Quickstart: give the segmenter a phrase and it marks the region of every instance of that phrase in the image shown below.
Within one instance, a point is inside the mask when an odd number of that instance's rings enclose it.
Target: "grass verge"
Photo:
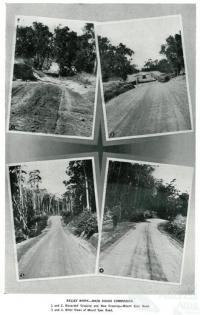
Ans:
[[[104,91],[104,98],[105,102],[107,102],[113,98],[132,89],[135,88],[135,84],[131,82],[124,82],[116,81],[113,81],[109,82],[103,83]]]
[[[108,222],[103,224],[103,228],[101,238],[101,251],[103,251],[105,250],[111,245],[117,241],[122,237],[130,230],[135,228],[136,223],[134,222],[122,222],[118,223],[118,224],[114,230],[112,222]]]
[[[158,228],[161,233],[166,233],[171,239],[176,241],[182,248],[184,244],[185,232],[185,228],[182,227],[184,226],[178,226],[172,221],[173,222],[168,222],[162,223],[158,225]]]

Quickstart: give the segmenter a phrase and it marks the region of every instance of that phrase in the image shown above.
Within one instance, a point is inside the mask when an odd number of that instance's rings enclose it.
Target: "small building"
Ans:
[[[155,79],[152,74],[151,72],[146,72],[142,71],[144,72],[139,72],[132,75],[129,75],[128,78],[129,83],[131,81],[135,81],[136,85],[138,83],[143,83],[148,82],[155,81]]]

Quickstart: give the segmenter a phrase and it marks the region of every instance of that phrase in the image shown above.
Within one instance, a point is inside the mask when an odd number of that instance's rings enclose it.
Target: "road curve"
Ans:
[[[69,232],[65,232],[62,226],[60,216],[51,216],[49,219],[49,229],[47,233],[23,255],[18,263],[19,274],[24,279],[65,276],[89,273],[93,273],[95,266],[95,256],[89,247],[86,242],[76,237]]]
[[[157,133],[180,131],[191,129],[189,106],[186,83],[184,77],[183,77],[173,79],[166,83],[154,82],[146,83],[135,88],[114,98],[106,104],[107,124],[110,137],[120,137],[152,134]]]
[[[158,225],[164,220],[158,219],[150,219],[146,222],[136,223],[136,229],[131,230],[127,233],[119,240],[104,251],[100,256],[100,266],[104,268],[104,274],[137,278],[142,279],[164,281],[179,283],[180,281],[182,258],[182,247],[175,241],[172,242],[166,234],[162,233],[158,230]]]

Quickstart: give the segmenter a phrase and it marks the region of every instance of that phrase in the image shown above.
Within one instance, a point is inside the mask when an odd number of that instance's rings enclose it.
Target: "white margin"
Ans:
[[[179,287],[182,283],[183,273],[184,261],[186,242],[187,237],[188,221],[191,205],[191,196],[193,180],[194,172],[194,167],[190,166],[186,166],[173,164],[161,163],[155,162],[151,162],[135,160],[112,157],[107,156],[106,163],[106,168],[104,181],[103,194],[102,202],[101,217],[101,222],[100,220],[101,227],[99,233],[99,238],[98,242],[97,253],[98,260],[100,263],[100,255],[101,239],[103,224],[104,211],[107,186],[107,179],[109,167],[109,162],[112,161],[122,162],[129,163],[134,163],[151,165],[158,166],[160,165],[184,168],[190,168],[192,173],[191,172],[191,177],[190,190],[188,193],[189,195],[186,224],[185,235],[183,250],[182,255],[181,269],[180,276],[180,282],[173,282],[154,280],[136,278],[132,277],[120,276],[105,274],[98,274],[99,277],[103,276],[115,278],[120,278],[120,279],[143,281],[153,283],[159,283],[167,285],[171,284],[174,285],[179,285]],[[102,267],[98,264],[97,268]],[[98,273],[97,269],[96,270]]]
[[[17,255],[17,246],[15,238],[15,229],[14,222],[13,209],[12,198],[10,182],[9,169],[10,166],[16,166],[18,165],[23,166],[23,164],[32,164],[36,163],[41,162],[47,163],[51,161],[56,161],[60,160],[68,162],[66,161],[90,160],[92,161],[93,175],[93,181],[95,197],[96,213],[97,220],[98,224],[98,233],[100,230],[100,218],[98,196],[97,190],[97,186],[96,173],[94,156],[87,156],[89,157],[85,157],[75,158],[76,157],[69,158],[53,159],[49,160],[33,161],[25,162],[9,163],[5,166],[7,166],[7,171],[8,187],[10,211],[12,228],[12,237],[14,252],[14,258],[16,277],[16,281],[19,282],[35,281],[42,280],[65,279],[63,278],[76,278],[92,276],[96,276],[96,263],[94,263],[94,273],[83,274],[67,276],[47,277],[34,278],[22,279],[19,278],[19,273]],[[96,249],[96,256],[98,251],[98,250],[98,246]]]
[[[188,74],[188,70],[185,49],[184,36],[182,18],[181,14],[174,14],[176,15],[171,15],[155,17],[145,18],[139,18],[123,20],[114,21],[102,22],[96,22],[95,25],[95,33],[97,52],[97,56],[100,69],[99,74],[102,103],[104,120],[106,139],[107,142],[122,140],[134,139],[137,138],[143,138],[159,136],[178,134],[194,132],[194,127],[192,111],[191,99],[189,87]],[[145,134],[120,137],[109,137],[107,120],[106,109],[106,105],[104,97],[104,93],[102,76],[101,65],[101,60],[99,47],[98,40],[98,33],[97,26],[100,25],[108,25],[112,24],[129,23],[138,21],[149,20],[154,20],[164,18],[173,18],[171,17],[175,17],[179,18],[180,27],[181,31],[182,38],[183,54],[186,72],[186,84],[190,117],[191,129],[185,130],[180,130],[168,132],[154,133]]]
[[[9,124],[10,120],[12,95],[12,83],[14,66],[15,54],[16,37],[17,23],[17,18],[28,17],[24,15],[15,15],[15,21],[14,26],[15,28],[12,41],[12,45],[11,66],[11,71],[9,83],[9,89],[8,94],[9,92],[8,103],[8,109],[7,116],[6,131],[7,133],[16,134],[23,134],[41,136],[49,136],[59,138],[73,139],[88,140],[94,140],[95,128],[97,109],[97,102],[98,88],[99,68],[98,63],[97,52],[96,39],[95,41],[96,55],[97,69],[95,83],[95,94],[93,106],[93,116],[92,131],[92,135],[88,137],[84,136],[68,135],[55,134],[49,133],[34,132],[28,131],[22,131],[18,130],[14,131],[9,129]],[[95,28],[95,22],[93,21],[78,20],[72,19],[68,19],[56,18],[41,16],[29,16],[32,18],[36,18],[34,19],[40,18],[65,21],[72,21],[86,23],[92,23],[94,26],[94,30]]]

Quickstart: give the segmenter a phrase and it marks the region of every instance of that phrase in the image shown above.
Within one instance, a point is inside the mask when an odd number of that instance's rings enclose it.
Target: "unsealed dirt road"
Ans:
[[[74,136],[82,136],[87,137],[92,136],[94,109],[94,100],[88,99],[87,93],[83,94],[83,87],[80,93],[76,92],[78,83],[75,85],[76,89],[72,90],[72,83],[69,89],[67,83],[63,84],[56,81],[46,81],[48,82],[43,81],[33,82],[26,82],[14,81],[13,83],[11,104],[9,129],[11,130],[28,132],[56,134]],[[95,89],[92,94],[95,95]]]
[[[179,283],[180,281],[182,257],[182,247],[174,240],[172,241],[166,234],[162,233],[158,230],[158,224],[162,223],[165,220],[159,219],[150,219],[146,222],[136,223],[136,229],[130,231],[103,252],[100,254],[100,266],[104,268],[104,274],[137,278],[142,279],[164,281]]]
[[[23,255],[18,263],[19,275],[21,275],[21,279],[65,276],[89,273],[94,273],[95,265],[95,255],[94,255],[86,242],[76,237],[69,232],[66,234],[62,226],[60,216],[52,216],[49,220],[49,229],[47,233],[34,245]]]
[[[106,104],[107,122],[109,137],[121,137],[143,135],[158,133],[170,132],[187,130],[191,129],[189,106],[185,77],[181,76],[170,80],[169,82],[161,83],[157,81],[143,84],[144,85],[139,85],[134,89],[120,95],[114,98]]]

